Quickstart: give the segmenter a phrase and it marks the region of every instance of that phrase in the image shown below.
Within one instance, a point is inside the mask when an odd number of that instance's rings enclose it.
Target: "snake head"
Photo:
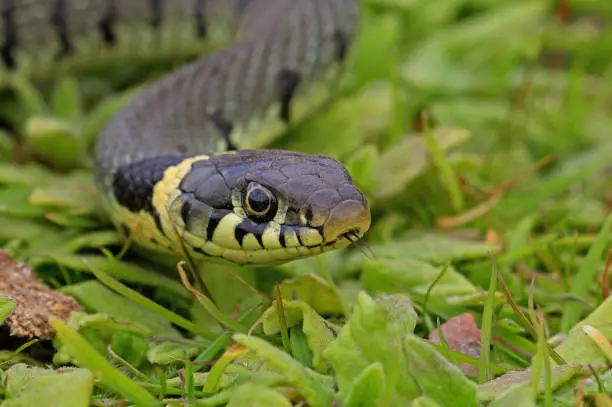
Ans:
[[[218,154],[193,162],[183,177],[178,188],[180,192],[171,205],[169,216],[179,229],[186,245],[195,255],[240,264],[264,265],[281,263],[317,254],[350,244],[351,240],[361,238],[370,227],[370,210],[366,197],[357,187],[341,163],[329,157],[276,150],[241,150],[236,152]]]

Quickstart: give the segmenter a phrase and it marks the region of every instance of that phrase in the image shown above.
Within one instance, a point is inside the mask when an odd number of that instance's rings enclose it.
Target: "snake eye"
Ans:
[[[277,208],[277,201],[275,196],[267,188],[255,183],[250,183],[245,192],[244,203],[245,209],[249,217],[258,221],[268,221],[274,218]]]

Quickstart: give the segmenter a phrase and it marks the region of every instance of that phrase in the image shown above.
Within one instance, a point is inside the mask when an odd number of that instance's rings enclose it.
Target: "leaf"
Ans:
[[[156,313],[147,309],[140,305],[110,290],[97,281],[92,280],[81,283],[63,287],[62,292],[69,294],[77,299],[82,306],[91,312],[105,314],[124,321],[133,321],[139,325],[148,328],[150,333],[158,336],[175,337],[179,336],[178,332],[173,328],[169,322]]]
[[[432,232],[419,232],[411,232],[405,237],[381,244],[372,244],[371,248],[375,255],[377,260],[386,259],[406,259],[419,260],[429,262],[436,264],[444,264],[451,261],[455,262],[465,260],[475,260],[489,257],[489,252],[496,253],[501,249],[499,247],[483,243],[455,238]],[[349,256],[347,268],[353,268],[362,263],[362,257],[361,253],[356,253]]]
[[[421,261],[408,259],[387,260],[378,258],[374,260],[366,260],[363,264],[362,284],[365,289],[372,292],[399,293],[409,293],[417,301],[422,302],[427,292],[439,275],[443,268],[432,266]],[[455,270],[452,266],[448,266],[447,271],[431,290],[428,302],[429,309],[438,311],[442,308],[448,308],[450,304],[449,300],[466,295],[470,295],[479,292],[466,278]]]
[[[282,298],[291,300],[295,299],[303,301],[312,307],[317,313],[324,314],[332,314],[337,315],[343,312],[341,301],[337,294],[334,290],[327,282],[317,275],[313,274],[304,275],[284,280],[280,283],[280,287]]]
[[[426,171],[432,165],[426,141],[421,135],[412,135],[403,138],[393,145],[389,146],[378,158],[374,172],[373,183],[375,187],[371,192],[376,198],[386,199],[395,195],[402,191],[407,184]],[[446,152],[469,139],[471,135],[467,130],[459,128],[440,127],[433,130],[432,136],[442,152]]]
[[[58,319],[54,319],[50,322],[57,333],[57,338],[62,344],[65,351],[69,353],[71,357],[78,361],[79,366],[89,369],[100,381],[100,382],[123,397],[127,398],[137,405],[156,405],[156,399],[143,388],[122,373],[108,362],[76,331]]]
[[[573,327],[569,332],[566,338],[556,349],[557,353],[568,363],[585,364],[589,363],[597,365],[607,363],[607,358],[593,340],[583,331],[582,326],[589,325],[600,331],[608,340],[612,340],[612,297],[609,297],[588,316]]]
[[[233,337],[237,343],[251,350],[257,355],[286,376],[288,382],[295,386],[312,407],[329,407],[333,401],[334,397],[333,391],[314,375],[309,373],[307,369],[287,354],[263,340],[259,338],[242,334],[235,334]]]
[[[31,116],[26,123],[24,133],[28,147],[32,151],[44,161],[60,168],[74,168],[83,164],[83,148],[77,136],[77,130],[73,124],[59,119],[40,116]]]
[[[0,325],[2,325],[10,313],[14,310],[16,306],[16,302],[10,297],[6,295],[2,294],[0,294]]]
[[[379,362],[375,362],[364,369],[354,382],[346,397],[345,407],[362,407],[379,406],[383,402],[385,389],[385,377],[383,367]]]
[[[84,119],[82,129],[82,136],[85,146],[91,145],[98,136],[104,129],[108,123],[117,112],[126,105],[126,104],[136,92],[141,89],[137,88],[117,95],[113,95],[105,99],[92,110],[90,111]]]
[[[0,213],[8,216],[15,217],[35,219],[42,219],[45,213],[44,209],[34,207],[28,204],[28,200],[31,193],[31,188],[22,186],[13,186],[6,188],[0,189]]]
[[[609,238],[612,234],[612,212],[603,224],[599,233],[588,252],[585,260],[573,281],[571,289],[571,294],[577,297],[582,297],[586,296],[596,280],[598,269],[598,265],[602,263],[602,258],[607,248],[609,248]],[[568,301],[564,304],[561,329],[568,332],[576,323],[580,318],[580,311],[581,303],[574,301]]]
[[[29,116],[44,114],[47,110],[47,106],[41,92],[23,75],[16,75],[11,78],[10,84],[17,97]]]
[[[4,373],[4,385],[7,399],[2,403],[2,407],[36,407],[40,405],[41,400],[45,400],[45,405],[51,407],[89,407],[90,398],[93,392],[94,378],[92,373],[85,369],[73,369],[62,372],[57,372],[53,370],[26,366],[25,364],[15,364]]]
[[[410,297],[404,294],[382,296],[376,299],[369,297],[364,291],[358,295],[358,301],[348,322],[342,329],[335,341],[331,343],[323,353],[325,358],[329,360],[335,372],[341,399],[345,400],[353,387],[355,381],[370,364],[377,362],[383,367],[385,379],[383,403],[391,405],[403,405],[419,395],[420,391],[408,370],[407,362],[403,355],[403,337],[413,332],[417,319]]]
[[[41,206],[69,211],[72,214],[76,214],[105,217],[100,196],[94,184],[93,180],[89,177],[85,179],[74,176],[73,177],[65,179],[48,186],[34,189],[29,199],[30,204],[36,206]]]
[[[441,406],[429,398],[427,397],[419,397],[413,401],[412,407],[441,407]]]
[[[410,371],[425,395],[442,407],[461,407],[465,406],[474,407],[479,406],[477,395],[477,388],[475,384],[464,376],[459,368],[443,357],[433,346],[424,340],[413,335],[408,335],[405,339],[405,346],[404,350],[408,360]]]
[[[53,181],[55,176],[50,171],[38,164],[31,163],[24,165],[17,165],[0,163],[0,184],[13,185],[41,186]]]
[[[82,272],[91,273],[90,266],[101,270],[119,280],[122,281],[163,288],[182,298],[189,298],[185,288],[177,281],[163,275],[162,273],[139,266],[135,264],[108,258],[103,256],[95,255],[48,254],[33,258],[31,262],[32,267],[36,268],[48,265],[55,266],[55,265]]]
[[[71,77],[62,77],[57,83],[53,91],[51,98],[51,106],[59,118],[73,122],[77,121],[80,117],[82,113],[82,102],[79,87],[77,81]]]
[[[150,363],[154,364],[163,365],[173,363],[180,359],[187,357],[191,358],[199,353],[200,348],[192,344],[179,343],[170,341],[166,342],[162,342],[151,346],[147,353],[147,357]]]
[[[323,352],[328,345],[334,340],[336,329],[318,314],[306,303],[302,301],[283,301],[283,306],[287,323],[287,327],[291,328],[296,325],[300,324],[308,343],[308,347],[312,352],[312,365],[317,372],[324,373],[330,373],[331,367],[328,361],[323,358]],[[279,319],[277,307],[274,303],[263,313],[263,327],[265,335],[272,335],[280,333]]]
[[[519,406],[524,407],[536,407],[536,404],[534,400],[534,396],[529,386],[522,386],[516,385],[510,387],[502,393],[494,400],[489,405],[489,407],[515,407]]]
[[[291,407],[292,403],[285,397],[278,392],[269,388],[259,385],[248,383],[238,387],[233,392],[226,407]]]
[[[493,400],[499,397],[510,388],[518,385],[527,387],[531,386],[532,378],[532,374],[531,370],[516,370],[508,373],[493,380],[483,383],[478,386],[478,397],[480,401],[485,402]],[[552,367],[551,377],[553,390],[564,384],[572,378],[577,375],[588,372],[588,368],[578,365],[562,365]],[[543,374],[539,383],[539,392],[543,392],[544,388]]]
[[[276,147],[297,151],[327,155],[338,159],[362,146],[364,141],[386,129],[391,109],[389,87],[376,84],[362,91],[354,97],[342,99],[336,102],[326,110],[320,112],[299,126],[291,138],[281,140]],[[329,137],[329,129],[337,129],[333,137]]]

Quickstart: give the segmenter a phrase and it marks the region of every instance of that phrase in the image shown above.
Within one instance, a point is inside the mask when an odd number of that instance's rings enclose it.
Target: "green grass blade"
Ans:
[[[571,294],[578,297],[582,297],[586,296],[593,285],[598,272],[598,268],[609,241],[612,225],[612,213],[609,213],[597,237],[588,251],[586,258],[574,279],[571,290]],[[568,332],[580,319],[581,304],[574,301],[569,301],[564,304],[561,326],[561,331]]]
[[[101,355],[76,331],[71,328],[60,319],[52,318],[50,322],[57,333],[57,336],[64,346],[65,351],[78,361],[80,366],[91,370],[99,379],[101,383],[121,396],[128,399],[137,406],[152,406],[157,405],[156,399],[142,387],[128,377],[122,374],[118,369],[114,367]]]

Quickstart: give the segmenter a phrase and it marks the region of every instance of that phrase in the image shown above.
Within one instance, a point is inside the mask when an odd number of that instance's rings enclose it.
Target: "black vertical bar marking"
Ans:
[[[230,121],[226,119],[221,111],[216,111],[212,114],[208,116],[219,131],[221,136],[226,144],[226,149],[229,151],[237,150],[237,146],[233,143],[230,137],[231,133],[233,129],[233,125]]]
[[[206,0],[195,0],[194,17],[195,21],[196,33],[199,38],[205,38],[207,34],[207,27],[205,19],[205,4]]]
[[[208,221],[206,233],[206,241],[212,241],[215,231],[218,225],[223,218],[227,215],[233,211],[225,209],[214,209],[212,212]]]
[[[279,233],[279,244],[284,248],[286,248],[287,247],[286,242],[286,235],[288,227],[285,225],[281,225]]]
[[[334,42],[335,48],[335,58],[337,62],[343,62],[346,57],[348,45],[348,40],[346,35],[340,31],[335,31],[332,38]]]
[[[115,0],[106,0],[106,9],[104,14],[101,20],[99,21],[98,26],[102,40],[106,44],[112,45],[116,44],[115,26],[117,18],[117,11],[116,7]]]
[[[151,16],[150,24],[153,29],[158,29],[161,25],[163,13],[162,7],[163,7],[164,0],[150,0]]]
[[[163,236],[167,237],[164,231],[161,221],[161,216],[158,210],[156,209],[154,209],[152,213],[156,226],[158,230]]]
[[[291,102],[298,88],[301,78],[298,72],[288,69],[283,69],[278,74],[279,99],[281,104],[280,113],[280,119],[289,125],[291,118]]]
[[[263,241],[263,233],[266,228],[268,223],[256,223],[249,219],[245,219],[245,220],[238,224],[234,232],[236,239],[242,247],[244,239],[244,237],[249,234],[252,234],[256,239],[262,248],[265,248]]]
[[[51,6],[50,20],[55,29],[60,50],[57,55],[58,59],[64,57],[70,54],[73,50],[73,45],[70,40],[68,27],[66,3],[65,0],[55,0]]]
[[[1,18],[4,41],[0,49],[0,56],[4,64],[8,68],[15,68],[16,64],[15,58],[15,54],[17,43],[17,29],[15,19],[15,11],[14,0],[4,0],[4,5],[1,11]]]

